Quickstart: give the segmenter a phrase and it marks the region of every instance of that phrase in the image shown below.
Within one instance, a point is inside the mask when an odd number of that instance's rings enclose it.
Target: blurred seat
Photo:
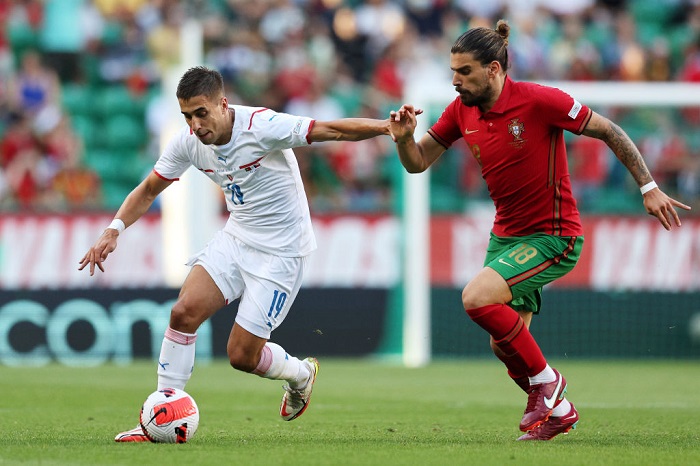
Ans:
[[[144,178],[153,162],[148,160],[138,151],[130,150],[94,149],[85,152],[85,163],[90,167],[99,173],[102,179],[120,182],[130,185],[132,189]]]
[[[659,23],[660,24],[669,23],[673,17],[677,14],[678,9],[683,7],[679,1],[675,0],[639,0],[630,2],[629,1],[627,6],[628,10],[637,22]]]
[[[461,159],[467,155],[462,153],[456,148],[450,148],[431,166],[430,175],[430,188],[431,192],[430,199],[431,211],[436,212],[458,212],[463,209],[465,195],[462,191],[461,182],[460,178],[463,170],[461,163]]]
[[[338,86],[337,88],[331,89],[330,96],[337,101],[339,105],[343,108],[344,115],[347,117],[352,116],[357,114],[360,108],[362,101],[362,94],[359,86]]]
[[[638,215],[644,212],[642,203],[639,198],[639,191],[635,192],[628,190],[621,186],[615,186],[611,187],[605,187],[601,188],[594,201],[589,204],[588,213],[603,214],[623,214]]]
[[[5,33],[8,43],[9,43],[16,63],[18,63],[19,59],[27,49],[39,49],[39,34],[30,25],[22,21],[11,21],[7,24]]]
[[[460,212],[464,210],[466,199],[463,194],[449,187],[441,186],[431,187],[430,200],[430,209],[432,213],[449,213]]]
[[[118,158],[118,154],[113,151],[102,149],[85,150],[84,160],[85,164],[97,172],[104,179],[112,178],[116,176],[120,173],[118,169],[121,163]]]
[[[67,113],[73,116],[78,115],[85,116],[90,115],[95,104],[91,89],[87,86],[79,84],[67,83],[62,86],[61,93],[61,100],[63,107]]]
[[[88,116],[80,114],[72,114],[70,118],[72,127],[77,136],[82,140],[86,150],[90,150],[98,147],[103,144],[100,137],[101,136],[100,125]]]
[[[106,118],[119,114],[143,117],[147,103],[147,95],[135,96],[125,85],[107,85],[101,87],[97,92],[96,105],[95,110],[97,115]]]
[[[127,196],[146,175],[150,164],[137,152],[102,150],[86,151],[85,163],[100,175],[102,183],[103,207],[108,210],[117,210]]]
[[[126,197],[135,186],[120,180],[106,179],[102,183],[102,188],[104,209],[116,211],[119,208]]]
[[[112,149],[133,150],[141,147],[145,145],[147,141],[147,132],[140,118],[121,114],[116,114],[106,119],[104,126],[104,138],[106,147]]]
[[[700,153],[700,132],[691,130],[685,131],[685,140],[691,152],[696,153]]]

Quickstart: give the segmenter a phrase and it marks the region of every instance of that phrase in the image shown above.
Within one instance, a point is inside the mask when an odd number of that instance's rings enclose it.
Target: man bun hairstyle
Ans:
[[[491,29],[483,27],[478,27],[470,29],[461,35],[455,42],[451,49],[451,53],[456,54],[469,53],[484,66],[494,61],[498,61],[505,72],[509,67],[507,50],[510,27],[506,20],[502,19],[498,21],[495,29]]]
[[[176,95],[178,99],[187,100],[199,96],[205,96],[211,98],[217,98],[224,95],[224,83],[222,75],[218,71],[202,66],[196,66],[187,70],[181,78],[177,86]]]

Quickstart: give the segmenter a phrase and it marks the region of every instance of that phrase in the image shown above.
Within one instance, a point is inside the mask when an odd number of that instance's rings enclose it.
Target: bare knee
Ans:
[[[195,333],[202,322],[195,309],[185,300],[179,299],[175,304],[171,310],[170,319],[170,327],[175,330],[188,333]]]
[[[490,296],[484,293],[479,292],[477,289],[473,288],[468,285],[463,289],[462,294],[462,298],[463,308],[469,313],[470,310],[477,309],[490,304],[496,304],[496,300]]]
[[[200,325],[225,305],[225,298],[205,269],[200,265],[196,265],[191,270],[180,291],[178,299],[171,311],[170,322],[171,328],[183,332],[192,333],[196,332]]]
[[[478,307],[476,298],[467,285],[462,291],[462,298],[463,308],[468,311],[471,309]]]
[[[493,304],[504,304],[512,299],[510,288],[506,281],[493,269],[485,267],[477,275],[462,291],[462,300],[464,308],[467,312]]]

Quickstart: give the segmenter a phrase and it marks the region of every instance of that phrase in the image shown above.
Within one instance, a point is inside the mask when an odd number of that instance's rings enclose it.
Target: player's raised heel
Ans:
[[[309,405],[313,388],[319,369],[319,364],[316,358],[309,357],[302,362],[307,365],[311,375],[307,384],[304,388],[298,389],[291,388],[288,384],[284,386],[285,391],[280,408],[280,416],[286,421],[291,421],[302,415]]]
[[[148,442],[150,441],[147,437],[143,431],[142,427],[140,425],[135,428],[130,430],[119,433],[115,438],[115,442]]]

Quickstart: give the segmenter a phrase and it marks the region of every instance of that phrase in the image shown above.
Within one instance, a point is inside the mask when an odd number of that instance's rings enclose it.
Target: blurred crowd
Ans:
[[[192,19],[202,25],[204,63],[223,72],[230,102],[264,107],[323,120],[354,116],[384,118],[404,101],[404,85],[410,81],[433,83],[437,76],[449,84],[449,50],[454,40],[467,28],[479,25],[493,27],[499,18],[509,19],[511,75],[515,80],[638,81],[700,81],[700,0],[454,0],[47,0],[0,0],[0,211],[113,210],[158,156],[159,136],[165,118],[163,100],[176,97],[161,94],[164,74],[181,61],[181,28]],[[395,205],[394,187],[402,175],[389,137],[354,143],[327,143],[296,150],[314,212],[389,212]],[[594,108],[616,120],[636,141],[659,183],[686,203],[697,205],[700,198],[700,110],[696,108]],[[602,212],[641,211],[638,190],[602,142],[586,138],[569,138],[572,178],[583,211]],[[432,200],[435,211],[463,211],[474,201],[484,201],[486,193],[477,166],[466,147],[458,143],[443,156],[431,172]],[[102,98],[109,89],[125,90],[124,97]],[[426,112],[431,121],[438,117],[441,107]],[[113,122],[116,113],[130,114],[130,118]],[[110,133],[113,123],[130,130]],[[128,147],[119,145],[141,130]]]

